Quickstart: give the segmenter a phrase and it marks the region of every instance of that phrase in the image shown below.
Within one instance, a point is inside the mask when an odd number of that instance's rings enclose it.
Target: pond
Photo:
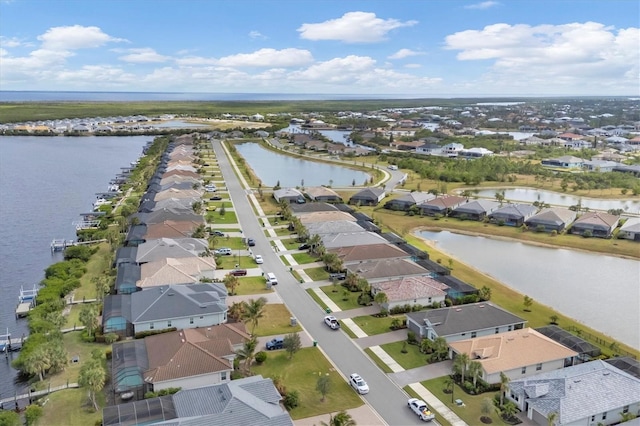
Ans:
[[[433,242],[436,248],[481,271],[538,302],[551,307],[576,320],[636,348],[640,347],[640,286],[640,261],[565,249],[541,247],[514,241],[499,240],[486,237],[462,235],[446,231],[437,232],[419,231],[416,235]]]
[[[575,196],[568,194],[530,188],[505,188],[504,191],[505,200],[512,202],[519,202],[532,203],[536,201],[543,202],[555,206],[569,207],[581,203],[582,207],[587,207],[591,210],[596,210],[607,211],[611,209],[622,209],[624,212],[632,214],[640,214],[640,200],[634,199],[599,199]],[[486,198],[495,199],[496,192],[504,190],[499,188],[481,189],[476,193],[473,189],[472,193],[482,198]]]
[[[314,186],[329,185],[333,187],[350,187],[355,181],[355,185],[362,185],[370,179],[370,175],[364,172],[337,165],[311,161],[280,154],[264,148],[260,144],[248,142],[234,145],[238,152],[246,161],[265,186],[275,186],[279,180],[281,187]]]

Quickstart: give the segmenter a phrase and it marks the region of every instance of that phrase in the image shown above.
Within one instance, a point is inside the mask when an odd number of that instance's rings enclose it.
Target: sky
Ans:
[[[640,96],[640,1],[629,0],[285,0],[0,0],[0,90],[249,93],[397,95],[404,97]]]

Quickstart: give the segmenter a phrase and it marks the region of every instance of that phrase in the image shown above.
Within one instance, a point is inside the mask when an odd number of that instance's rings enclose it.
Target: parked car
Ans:
[[[247,241],[247,245],[251,247],[255,246],[255,240],[252,238],[248,238]]]
[[[223,237],[225,234],[221,231],[217,230],[213,230],[212,232],[211,230],[211,235],[217,236],[219,237]]]
[[[333,281],[338,280],[345,280],[347,275],[347,274],[343,272],[340,272],[336,273],[330,273],[329,275],[329,279]]]
[[[232,255],[232,250],[229,248],[219,248],[214,251],[215,254],[222,255]]]
[[[367,383],[363,380],[361,376],[355,373],[354,373],[349,376],[349,382],[352,387],[360,394],[366,394],[369,392],[369,388]]]
[[[213,201],[217,201],[222,200],[222,197],[220,196],[214,196],[210,197],[210,200]]]
[[[261,255],[255,255],[254,259],[256,264],[263,264],[263,259]]]
[[[435,416],[429,409],[426,403],[420,399],[414,398],[410,398],[408,401],[408,406],[421,420],[425,421],[429,421],[434,420]]]
[[[324,323],[331,328],[331,329],[336,330],[340,328],[340,324],[336,318],[333,316],[329,315],[324,317]]]
[[[266,343],[266,349],[269,350],[273,350],[282,349],[284,346],[284,341],[283,337],[276,337]]]
[[[300,245],[299,244],[298,250],[306,250],[310,248],[310,245],[305,243],[304,243]]]
[[[235,276],[246,276],[247,274],[247,270],[245,269],[234,269],[230,271],[229,274]]]

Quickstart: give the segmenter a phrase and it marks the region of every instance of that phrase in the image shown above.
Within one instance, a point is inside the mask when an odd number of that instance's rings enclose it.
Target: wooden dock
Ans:
[[[23,318],[27,316],[33,305],[33,303],[31,302],[22,302],[24,303],[19,303],[16,309],[15,314],[16,318]]]
[[[0,335],[0,353],[7,353],[13,351],[17,351],[21,349],[25,340],[27,339],[27,336],[23,336],[22,338],[12,338],[7,328],[7,333]]]
[[[16,405],[18,401],[26,399],[32,400],[42,396],[48,395],[54,392],[70,388],[77,388],[79,387],[78,383],[70,383],[68,384],[59,386],[38,391],[31,392],[30,389],[28,393],[19,395],[14,395],[13,397],[1,399],[0,402],[0,409],[8,409],[9,407],[7,404],[14,402]]]

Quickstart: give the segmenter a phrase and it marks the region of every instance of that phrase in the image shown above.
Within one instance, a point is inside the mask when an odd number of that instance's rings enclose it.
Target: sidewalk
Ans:
[[[467,426],[467,424],[445,405],[420,383],[413,383],[408,386],[413,390],[426,402],[428,406],[432,408],[445,418],[453,426]]]

